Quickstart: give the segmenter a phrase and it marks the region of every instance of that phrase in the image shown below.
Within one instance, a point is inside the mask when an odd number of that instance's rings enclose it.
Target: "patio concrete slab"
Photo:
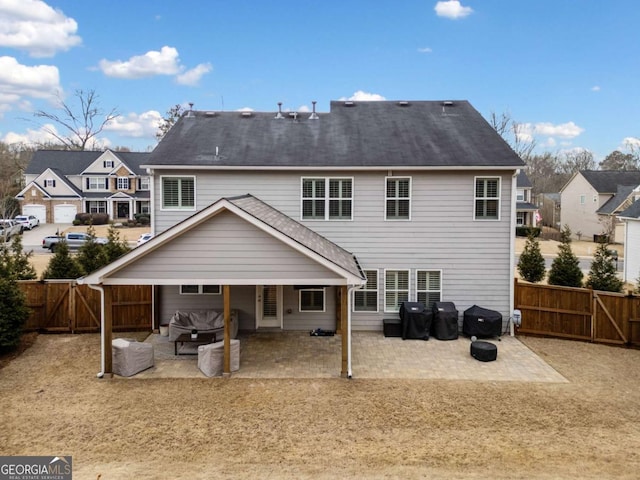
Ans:
[[[412,340],[383,336],[382,332],[354,332],[352,336],[352,378],[382,379],[428,379],[484,381],[547,382],[564,383],[568,381],[516,338],[509,336],[488,340],[497,345],[498,351],[497,361],[482,363],[470,356],[470,340],[461,336],[458,340],[441,341],[432,338],[428,341]],[[243,333],[239,336],[241,348],[240,370],[232,374],[232,378],[339,378],[341,367],[341,336],[314,337],[307,332],[278,332]],[[197,355],[186,355],[174,356],[173,343],[158,335],[150,335],[146,341],[154,344],[156,362],[155,367],[130,378],[206,378],[197,367]]]

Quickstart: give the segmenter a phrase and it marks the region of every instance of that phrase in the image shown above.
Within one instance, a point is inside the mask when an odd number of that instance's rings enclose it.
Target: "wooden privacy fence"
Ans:
[[[540,335],[610,344],[640,346],[640,296],[598,291],[588,289],[552,286],[521,283],[516,280],[514,292],[515,308],[521,311],[522,322],[516,333]]]
[[[101,315],[101,293],[84,285],[79,285],[74,281],[48,280],[46,281],[19,281],[20,286],[26,297],[26,304],[30,311],[30,316],[25,325],[25,330],[32,331],[66,333],[99,332]],[[140,330],[152,330],[152,286],[136,285],[134,286],[112,286],[113,300],[112,305],[113,331]]]

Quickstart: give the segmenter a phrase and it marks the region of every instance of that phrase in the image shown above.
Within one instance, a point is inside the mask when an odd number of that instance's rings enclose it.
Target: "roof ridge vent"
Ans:
[[[398,104],[399,106],[404,107],[409,106],[409,102],[407,101],[399,101]]]
[[[312,101],[312,113],[309,118],[311,120],[318,120],[319,118],[319,117],[316,112],[316,101]]]
[[[355,106],[355,103],[352,101],[348,100],[344,102],[344,106],[347,107],[351,107]]]
[[[278,111],[275,117],[273,118],[278,119],[284,119],[284,117],[282,113],[282,102],[278,102]]]
[[[446,107],[452,107],[454,106],[454,102],[452,101],[443,101],[442,104],[442,113],[445,114],[446,112]]]
[[[216,112],[214,111],[207,111],[203,114],[207,117],[212,117],[216,116]]]
[[[241,116],[247,118],[245,117],[250,117],[254,114],[252,112],[248,111],[243,111],[242,113],[241,111]]]

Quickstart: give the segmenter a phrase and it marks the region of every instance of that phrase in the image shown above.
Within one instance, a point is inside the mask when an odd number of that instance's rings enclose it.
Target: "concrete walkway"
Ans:
[[[498,357],[496,361],[483,363],[470,356],[470,339],[461,336],[457,340],[441,341],[432,338],[428,341],[384,337],[382,332],[353,332],[352,369],[353,379],[426,379],[490,381],[543,382],[563,383],[568,381],[516,338],[507,336],[489,341],[497,345]],[[339,378],[341,369],[341,336],[325,337],[310,336],[308,332],[277,332],[244,333],[239,336],[241,348],[240,371],[232,373],[232,378]],[[153,378],[207,378],[197,369],[197,355],[173,356],[174,345],[165,337],[151,335],[146,341],[154,344],[156,362],[155,367],[130,378],[134,379]]]

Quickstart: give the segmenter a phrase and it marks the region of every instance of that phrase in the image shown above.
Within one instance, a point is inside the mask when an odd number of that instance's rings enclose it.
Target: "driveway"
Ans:
[[[24,231],[22,241],[24,251],[28,252],[32,250],[36,253],[43,253],[48,251],[43,249],[42,248],[42,241],[44,237],[54,235],[58,232],[62,231],[70,226],[70,224],[42,224],[33,229]]]

